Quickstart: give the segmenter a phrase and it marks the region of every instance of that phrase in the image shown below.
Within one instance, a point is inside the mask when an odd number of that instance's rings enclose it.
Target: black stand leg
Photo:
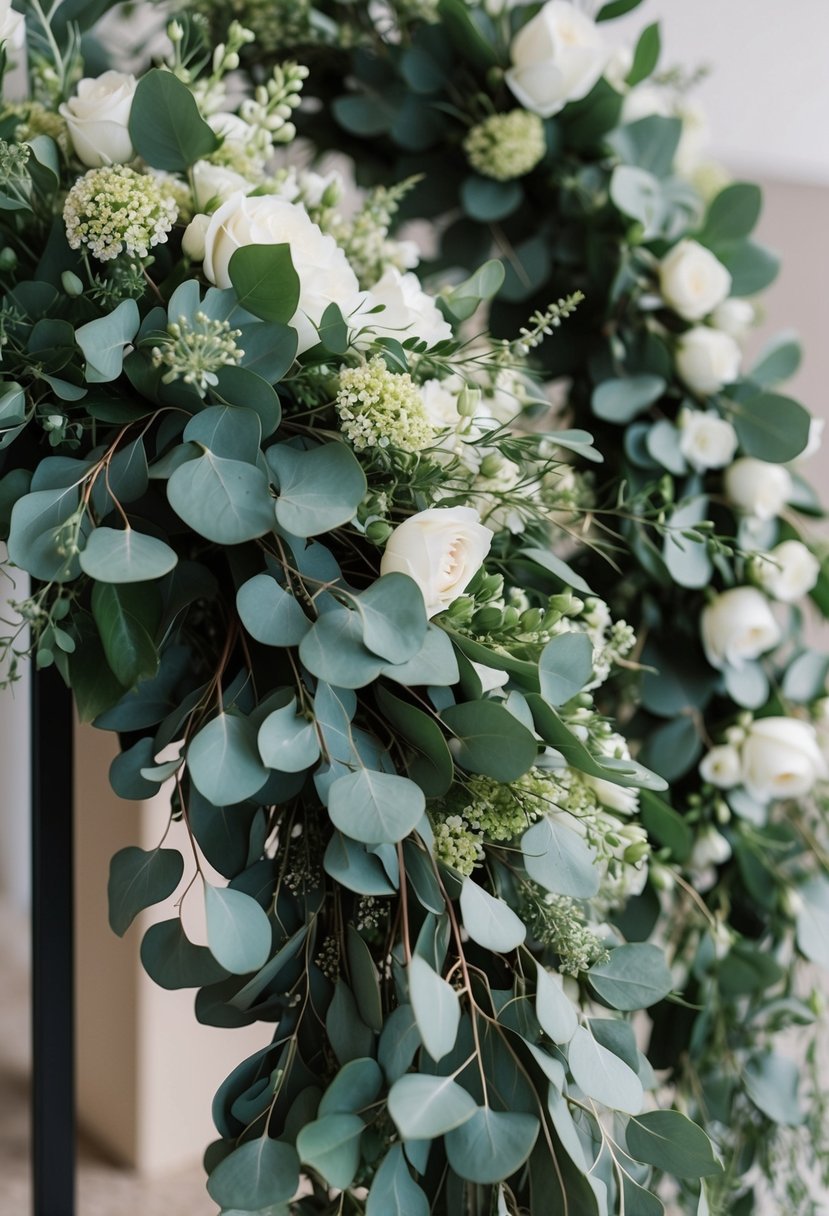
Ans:
[[[32,1130],[33,1216],[75,1216],[75,1137],[73,931],[73,752],[71,695],[54,669],[32,675],[32,833],[33,855],[32,922],[32,1049],[33,1053]]]

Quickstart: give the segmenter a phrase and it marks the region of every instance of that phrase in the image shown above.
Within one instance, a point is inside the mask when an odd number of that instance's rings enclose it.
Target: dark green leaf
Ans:
[[[252,244],[236,249],[229,260],[228,273],[242,307],[262,320],[287,324],[296,313],[300,295],[300,284],[288,244]]]
[[[627,1126],[626,1137],[628,1149],[634,1158],[655,1166],[673,1176],[695,1178],[712,1176],[720,1173],[722,1168],[716,1159],[712,1145],[704,1131],[684,1115],[676,1111],[661,1110],[647,1113],[631,1119]]]
[[[179,884],[184,870],[183,858],[177,849],[158,849],[148,852],[136,847],[128,847],[115,854],[110,865],[108,888],[110,926],[117,935],[122,937],[138,913],[170,896]]]
[[[219,139],[200,115],[196,101],[191,90],[170,71],[152,69],[140,79],[133,98],[129,122],[129,132],[135,150],[148,164],[158,169],[175,172],[187,169],[198,160],[209,156],[219,145]]]

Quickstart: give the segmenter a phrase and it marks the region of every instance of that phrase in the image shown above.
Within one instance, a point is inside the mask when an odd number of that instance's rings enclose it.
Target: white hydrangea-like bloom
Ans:
[[[344,433],[357,451],[373,448],[393,447],[403,451],[416,452],[428,447],[433,438],[433,432],[427,416],[421,392],[408,373],[396,373],[389,370],[381,356],[375,355],[366,363],[342,370],[335,405]]]
[[[114,259],[123,253],[133,257],[146,258],[151,247],[166,241],[177,217],[177,206],[173,198],[153,176],[138,173],[124,164],[91,169],[76,182],[67,195],[63,211],[68,243],[74,250],[86,245],[94,256],[102,261]]]
[[[463,147],[471,167],[483,176],[500,181],[508,181],[524,176],[533,170],[544,157],[546,149],[544,126],[538,115],[519,108],[506,113],[493,114],[471,128],[464,140]]]

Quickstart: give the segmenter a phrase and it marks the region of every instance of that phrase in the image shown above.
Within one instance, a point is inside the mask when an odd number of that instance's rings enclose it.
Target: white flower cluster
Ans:
[[[393,447],[404,452],[419,452],[429,445],[433,436],[418,387],[407,372],[397,373],[390,371],[380,354],[353,368],[345,368],[340,374],[335,406],[343,432],[356,450]]]
[[[69,246],[76,250],[85,244],[94,256],[102,261],[111,260],[124,253],[131,257],[146,258],[151,247],[165,241],[176,219],[177,209],[175,201],[156,179],[120,164],[90,170],[76,181],[66,197],[63,214]]]
[[[245,353],[235,342],[241,335],[241,330],[233,329],[226,320],[209,318],[202,310],[195,314],[195,326],[183,315],[177,321],[168,323],[166,338],[160,340],[152,352],[154,366],[166,368],[162,379],[165,384],[179,379],[195,387],[202,397],[208,388],[218,385],[218,373],[223,367],[239,365]]]

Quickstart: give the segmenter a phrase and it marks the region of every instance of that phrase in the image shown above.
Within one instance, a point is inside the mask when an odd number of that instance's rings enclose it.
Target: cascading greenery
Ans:
[[[755,299],[777,275],[777,258],[751,237],[762,206],[758,186],[733,180],[701,159],[691,75],[661,68],[659,26],[645,27],[635,47],[613,46],[613,19],[637,8],[640,0],[586,5],[394,0],[380,6],[306,5],[301,35],[276,27],[280,6],[269,9],[273,45],[312,64],[311,92],[324,102],[300,118],[300,127],[321,149],[346,151],[364,185],[418,175],[400,216],[431,221],[428,268],[448,282],[490,256],[500,256],[506,275],[488,313],[495,334],[514,334],[528,311],[577,290],[586,297],[562,335],[532,354],[544,377],[558,382],[571,423],[590,427],[607,459],[595,482],[594,548],[582,550],[575,568],[638,631],[640,674],[604,688],[602,704],[622,720],[634,753],[671,783],[669,795],[644,795],[641,810],[659,863],[619,923],[630,940],[665,942],[686,1003],[651,1007],[649,1061],[669,1073],[671,1098],[706,1126],[724,1156],[725,1172],[705,1186],[711,1212],[756,1212],[765,1187],[787,1211],[819,1211],[809,1164],[826,1169],[824,1114],[813,1041],[803,1070],[779,1043],[790,1027],[814,1027],[821,1004],[801,960],[826,964],[827,838],[824,797],[828,657],[812,648],[804,633],[805,597],[826,615],[829,595],[823,548],[808,532],[821,508],[798,463],[815,448],[820,432],[805,408],[779,389],[800,363],[798,343],[783,335],[749,368],[740,347],[761,310]],[[608,1198],[578,1199],[580,1213],[622,1210],[611,1184]],[[246,65],[254,79],[268,60],[268,43],[254,38]],[[237,12],[256,35],[261,9],[244,3]],[[596,1144],[594,1176],[607,1177],[607,1156]],[[624,1210],[658,1211],[656,1199],[635,1199]],[[694,1191],[680,1200],[683,1210],[696,1211]],[[604,540],[615,561],[597,553]]]
[[[628,1015],[672,998],[676,980],[658,944],[644,940],[623,907],[646,884],[654,835],[688,830],[658,796],[667,782],[636,761],[599,703],[636,641],[577,570],[591,481],[574,466],[602,460],[584,429],[550,429],[547,405],[526,373],[526,356],[582,306],[580,290],[546,301],[510,341],[463,329],[506,281],[496,260],[432,298],[411,272],[414,250],[388,233],[405,188],[375,190],[350,220],[338,209],[339,182],[291,167],[278,150],[293,139],[305,67],[277,64],[250,89],[227,83],[254,35],[236,22],[214,46],[198,23],[172,20],[162,63],[84,77],[86,65],[112,63],[91,28],[105,5],[28,3],[25,18],[1,2],[0,40],[30,84],[0,107],[0,519],[12,581],[31,576],[9,605],[18,622],[3,642],[12,677],[23,654],[57,669],[73,690],[80,717],[120,736],[111,785],[126,800],[170,791],[170,825],[155,849],[124,848],[111,862],[110,923],[122,935],[145,908],[168,901],[169,916],[145,929],[140,952],[148,973],[165,988],[197,987],[196,1017],[226,1031],[258,1021],[274,1024],[273,1040],[226,1078],[213,1105],[219,1139],[207,1150],[208,1193],[227,1216],[362,1212],[368,1215],[663,1210],[653,1188],[660,1173],[708,1204],[700,1179],[721,1177],[722,1165],[702,1128],[660,1096]],[[187,935],[180,914],[194,902],[203,905],[205,941]]]

